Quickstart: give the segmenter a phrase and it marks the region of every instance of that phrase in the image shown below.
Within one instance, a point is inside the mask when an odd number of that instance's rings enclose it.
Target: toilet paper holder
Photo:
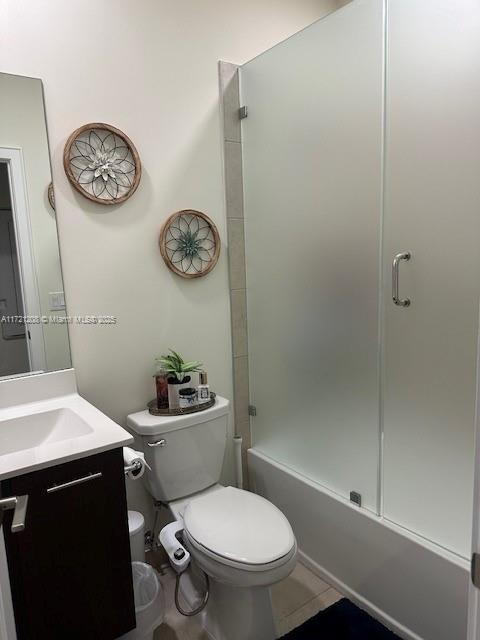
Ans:
[[[152,470],[149,465],[145,460],[144,452],[137,451],[129,447],[123,447],[124,473],[129,479],[136,480],[142,477],[146,469]]]
[[[130,472],[138,472],[142,469],[142,465],[140,461],[134,461],[133,463],[128,465],[124,465],[124,473],[126,477]]]

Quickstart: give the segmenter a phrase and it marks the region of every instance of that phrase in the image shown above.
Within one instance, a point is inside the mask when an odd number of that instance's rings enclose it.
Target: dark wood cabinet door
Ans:
[[[29,494],[29,500],[25,531],[12,534],[10,530],[11,513],[4,518],[4,531],[18,640],[113,640],[135,627],[135,618],[122,451],[117,449],[4,481],[1,486],[2,496]],[[52,487],[87,477],[87,481],[51,491]]]

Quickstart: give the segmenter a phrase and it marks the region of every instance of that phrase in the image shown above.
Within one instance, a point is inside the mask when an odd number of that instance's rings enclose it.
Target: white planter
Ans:
[[[192,381],[190,376],[187,376],[188,382],[184,382],[176,384],[168,383],[168,393],[169,409],[180,409],[179,398],[179,391],[184,388],[192,387]]]

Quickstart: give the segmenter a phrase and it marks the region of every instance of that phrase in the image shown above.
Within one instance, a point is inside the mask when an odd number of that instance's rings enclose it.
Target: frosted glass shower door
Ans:
[[[472,521],[476,352],[480,279],[480,20],[479,0],[389,0],[386,131],[385,260],[384,509],[385,517],[465,557],[469,556]],[[400,296],[411,298],[410,307],[398,307],[391,301],[391,265],[394,254],[410,250],[412,259],[400,265]]]
[[[379,450],[378,311],[380,224],[381,219],[383,3],[379,0],[356,0],[241,67],[242,101],[248,108],[248,117],[242,122],[245,198],[250,379],[251,399],[258,411],[252,425],[254,447],[346,498],[353,489],[362,495],[363,506],[376,512]]]

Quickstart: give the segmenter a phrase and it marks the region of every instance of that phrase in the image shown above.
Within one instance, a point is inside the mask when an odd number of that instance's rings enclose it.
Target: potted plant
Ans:
[[[163,355],[155,360],[167,374],[168,378],[168,397],[170,409],[179,409],[179,393],[180,389],[187,387],[191,380],[190,373],[201,371],[202,365],[199,361],[185,361],[182,356],[173,350],[169,348],[170,354]]]

